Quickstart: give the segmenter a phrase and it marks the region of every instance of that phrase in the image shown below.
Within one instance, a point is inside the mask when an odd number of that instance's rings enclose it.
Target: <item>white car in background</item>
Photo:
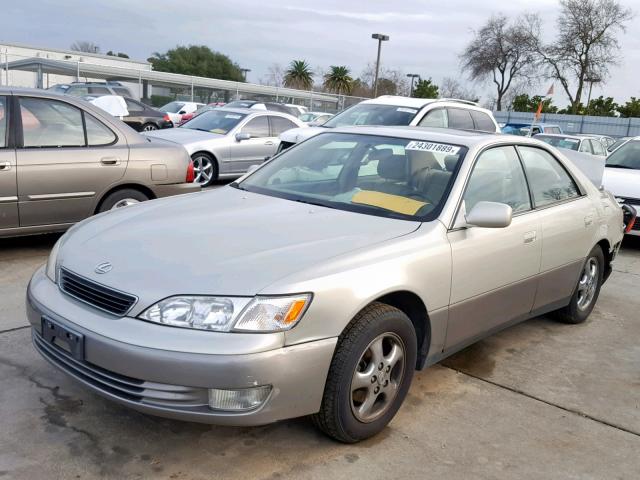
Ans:
[[[640,213],[640,137],[636,137],[629,140],[610,154],[606,162],[603,181],[604,187],[614,195],[619,203],[624,203],[633,207]],[[628,233],[631,235],[640,236],[640,220],[637,220],[633,227]]]
[[[607,157],[607,150],[604,144],[597,138],[590,135],[551,134],[542,133],[533,136],[535,138],[555,147],[601,157]]]
[[[177,101],[173,101],[157,109],[162,112],[167,114],[174,125],[180,124],[182,120],[182,115],[191,113],[195,112],[199,108],[205,106],[205,104],[196,102]]]
[[[327,121],[334,116],[334,114],[323,112],[308,112],[297,117],[302,121],[309,126],[321,126]]]
[[[289,108],[298,112],[298,117],[308,112],[308,108],[304,106],[300,105],[292,104],[284,104]]]
[[[500,133],[500,128],[490,110],[479,107],[476,103],[464,100],[452,99],[428,99],[386,95],[377,98],[363,101],[335,115],[321,126],[301,129],[291,129],[280,136],[280,151],[323,132],[328,128],[351,126],[414,126],[451,128],[463,130],[473,130],[492,133]]]

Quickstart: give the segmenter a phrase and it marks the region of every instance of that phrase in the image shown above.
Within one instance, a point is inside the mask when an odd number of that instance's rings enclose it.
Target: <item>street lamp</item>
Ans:
[[[247,73],[252,71],[251,70],[251,69],[246,68],[242,68],[240,69],[243,74],[244,81],[246,82],[247,80]]]
[[[417,77],[418,79],[420,75],[411,73],[406,75],[407,77],[411,78],[410,95],[408,96],[412,97],[413,91],[414,81]]]
[[[593,85],[594,83],[598,83],[602,81],[602,79],[594,76],[589,76],[584,80],[590,84],[589,89],[588,95],[588,99],[585,113],[588,115],[589,113],[590,107],[590,103],[592,92]]]
[[[378,82],[379,68],[380,61],[381,45],[383,41],[387,41],[391,38],[389,36],[384,34],[374,33],[370,38],[378,40],[378,44],[377,55],[375,75],[374,82],[374,98],[377,97]]]

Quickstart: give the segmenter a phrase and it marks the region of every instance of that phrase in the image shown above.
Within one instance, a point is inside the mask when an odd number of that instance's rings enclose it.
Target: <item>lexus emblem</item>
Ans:
[[[96,266],[94,271],[98,274],[103,274],[107,273],[112,270],[113,266],[110,262],[102,262]]]

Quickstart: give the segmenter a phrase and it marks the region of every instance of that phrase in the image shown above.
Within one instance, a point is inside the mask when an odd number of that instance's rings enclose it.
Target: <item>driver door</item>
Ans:
[[[269,123],[267,115],[259,115],[248,120],[236,133],[246,133],[251,135],[251,138],[239,141],[233,138],[233,143],[230,148],[230,163],[228,173],[244,173],[250,166],[262,164],[266,158],[274,154],[278,144],[278,139],[271,136]]]

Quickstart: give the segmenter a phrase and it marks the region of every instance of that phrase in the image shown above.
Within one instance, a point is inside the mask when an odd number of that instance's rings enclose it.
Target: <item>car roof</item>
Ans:
[[[534,136],[561,138],[568,138],[581,140],[583,139],[590,138],[592,138],[585,135],[573,134],[560,134],[546,133],[542,133]]]

